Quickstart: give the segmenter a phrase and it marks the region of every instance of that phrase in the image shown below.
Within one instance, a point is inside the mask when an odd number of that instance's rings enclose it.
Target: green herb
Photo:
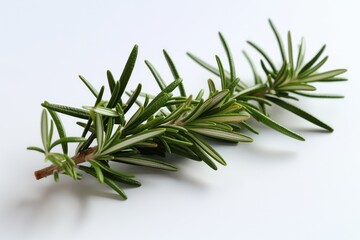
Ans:
[[[319,71],[326,61],[327,57],[320,59],[325,46],[309,61],[305,63],[305,47],[303,39],[296,54],[293,48],[291,33],[287,34],[287,49],[285,49],[283,42],[273,23],[269,21],[279,46],[282,63],[278,65],[273,62],[263,49],[253,42],[247,42],[261,55],[260,64],[263,73],[260,75],[246,51],[244,55],[249,63],[253,73],[253,85],[244,82],[236,75],[235,64],[229,47],[223,35],[218,33],[226,54],[229,71],[225,70],[222,60],[215,55],[216,65],[212,66],[193,54],[187,53],[192,59],[206,69],[218,76],[221,88],[217,89],[213,80],[208,79],[209,95],[204,98],[204,90],[200,90],[196,96],[188,95],[173,61],[168,53],[164,50],[164,55],[174,79],[168,85],[161,77],[159,73],[149,61],[145,62],[160,88],[160,92],[154,96],[141,92],[142,87],[140,83],[132,92],[126,89],[135,65],[138,51],[137,44],[132,50],[120,77],[117,81],[109,70],[107,73],[107,82],[111,95],[108,100],[103,100],[104,86],[97,90],[83,76],[79,77],[95,98],[95,104],[87,105],[81,108],[44,102],[41,118],[41,129],[42,147],[28,147],[28,149],[43,153],[46,161],[50,161],[51,165],[35,172],[35,177],[39,179],[52,175],[57,182],[61,174],[70,176],[75,180],[82,179],[80,171],[98,179],[99,183],[104,183],[115,190],[119,195],[126,199],[126,195],[119,184],[138,186],[142,185],[131,174],[120,171],[121,163],[170,171],[178,170],[165,155],[175,154],[198,161],[202,161],[216,171],[218,164],[226,165],[225,159],[207,142],[208,138],[235,143],[242,142],[253,142],[252,138],[244,133],[244,128],[258,135],[257,130],[247,122],[252,118],[268,126],[281,133],[298,140],[305,140],[301,136],[273,120],[267,113],[267,108],[274,104],[328,131],[334,131],[331,127],[319,119],[289,102],[298,100],[297,96],[324,98],[338,98],[342,96],[327,94],[316,95],[307,92],[317,90],[312,83],[343,81],[347,79],[338,76],[344,73],[346,69],[339,69],[327,71]],[[78,118],[77,124],[84,130],[81,136],[67,137],[58,113]],[[74,155],[68,155],[68,143],[78,143]],[[53,140],[54,127],[57,131],[59,139]],[[61,145],[61,152],[54,150],[57,145]],[[132,115],[128,112],[132,107],[134,110]]]

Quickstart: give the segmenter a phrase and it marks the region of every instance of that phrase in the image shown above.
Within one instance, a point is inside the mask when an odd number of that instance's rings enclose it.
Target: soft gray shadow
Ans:
[[[65,176],[61,176],[59,183],[50,183],[42,186],[42,189],[39,190],[40,195],[23,196],[20,200],[10,207],[14,212],[28,213],[25,217],[30,224],[36,224],[37,219],[44,219],[44,215],[59,215],[58,210],[53,208],[56,204],[60,204],[58,199],[65,199],[64,194],[71,205],[71,209],[76,209],[73,213],[75,218],[74,222],[80,222],[86,215],[90,200],[96,198],[104,198],[116,201],[124,201],[119,195],[105,184],[101,184],[94,178],[83,172],[83,179],[79,181],[74,181]],[[170,155],[166,157],[168,162],[178,166],[179,170],[175,172],[171,171],[166,171],[157,169],[116,163],[112,164],[113,169],[134,174],[137,180],[141,182],[145,185],[147,181],[154,178],[161,179],[174,179],[181,184],[186,184],[192,187],[202,189],[206,188],[206,181],[201,181],[181,169],[185,168],[189,160],[183,157]],[[126,191],[133,188],[138,188],[128,185],[118,184]],[[45,181],[52,179],[44,179]],[[198,164],[204,164],[200,162]]]
[[[103,198],[114,201],[124,201],[114,191],[104,184],[99,184],[97,180],[84,173],[83,180],[74,182],[63,175],[59,183],[54,183],[42,185],[38,195],[23,196],[9,208],[9,213],[13,214],[12,220],[15,225],[18,220],[22,222],[21,226],[28,225],[23,231],[29,231],[33,228],[40,229],[44,223],[44,219],[49,219],[48,224],[56,224],[56,218],[61,216],[66,207],[56,208],[57,205],[65,204],[69,204],[69,208],[72,210],[70,220],[67,216],[68,220],[72,222],[75,228],[87,217],[89,204],[93,198]],[[179,170],[175,172],[166,171],[150,168],[121,164],[112,164],[115,170],[132,173],[137,177],[135,178],[145,185],[153,178],[160,179],[171,179],[188,186],[203,191],[207,189],[206,179],[197,176],[196,169],[196,164],[206,165],[202,162],[197,162],[181,156],[173,155],[166,155],[166,161],[177,166]],[[256,144],[256,135],[255,138],[255,143],[242,143],[236,144],[206,139],[216,150],[219,146],[226,152],[232,152],[236,155],[229,155],[240,159],[242,161],[257,161],[258,163],[278,161],[287,161],[295,158],[296,152],[287,150],[281,146],[274,148],[268,147],[263,144]],[[121,185],[126,191],[133,187]],[[306,131],[312,132],[320,130],[311,128]],[[59,199],[66,199],[66,203],[61,203]],[[64,214],[68,214],[67,210]]]
[[[293,159],[295,155],[296,157],[296,152],[289,150],[288,150],[281,148],[276,148],[278,149],[268,147],[258,144],[240,145],[239,143],[239,151],[238,149],[239,154],[241,154],[246,157],[245,160],[269,162],[270,161],[287,161]]]
[[[20,199],[7,208],[12,219],[8,219],[21,226],[27,226],[22,228],[21,232],[29,231],[28,235],[44,227],[51,228],[58,224],[65,219],[68,221],[72,222],[72,224],[67,223],[67,225],[73,226],[74,230],[81,225],[87,214],[88,204],[91,199],[95,197],[106,198],[118,201],[122,201],[122,199],[114,192],[109,191],[102,185],[89,181],[90,179],[75,182],[69,179],[63,179],[58,183],[52,183],[42,187],[38,192],[37,190],[38,195],[33,195],[21,196],[21,199]],[[64,218],[64,214],[67,216]]]

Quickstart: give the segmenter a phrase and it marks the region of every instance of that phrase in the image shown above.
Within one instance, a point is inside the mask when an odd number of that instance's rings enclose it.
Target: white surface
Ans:
[[[296,1],[180,1],[173,3],[166,1],[127,1],[121,4],[116,1],[17,1],[0,1],[0,50],[1,112],[0,239],[245,239],[249,240],[260,239],[360,239],[360,210],[359,105],[359,20],[357,1]],[[135,86],[140,80],[151,93],[157,91],[151,75],[143,63],[144,58],[151,60],[165,78],[170,80],[170,73],[162,56],[161,49],[166,48],[174,59],[180,72],[193,93],[206,86],[205,81],[210,76],[184,55],[189,50],[210,61],[216,53],[224,56],[217,34],[220,29],[226,37],[237,61],[237,70],[240,76],[249,76],[249,70],[240,52],[245,48],[254,58],[259,56],[244,43],[248,39],[253,40],[278,57],[277,46],[266,19],[271,17],[283,36],[291,28],[294,42],[306,36],[309,56],[327,42],[329,57],[328,69],[343,67],[350,70],[345,74],[351,81],[320,87],[323,92],[334,92],[346,95],[344,100],[303,100],[301,105],[334,127],[335,133],[325,133],[297,118],[275,109],[276,119],[302,134],[307,142],[297,142],[260,126],[261,136],[255,136],[255,143],[235,146],[216,144],[215,148],[227,159],[228,165],[215,172],[203,164],[183,159],[178,160],[180,170],[175,174],[131,168],[143,183],[143,187],[125,189],[130,199],[122,201],[111,191],[90,178],[77,182],[62,178],[60,183],[54,184],[51,178],[35,182],[32,171],[45,166],[40,155],[24,150],[29,145],[40,145],[39,122],[42,101],[48,100],[53,102],[81,106],[94,101],[77,77],[80,73],[98,87],[106,83],[105,70],[110,69],[118,76],[134,43],[140,44],[139,60],[130,85]],[[71,119],[65,119],[69,133],[77,133]]]

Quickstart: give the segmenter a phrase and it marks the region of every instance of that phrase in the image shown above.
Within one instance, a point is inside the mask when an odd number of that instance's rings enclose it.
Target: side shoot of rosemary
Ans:
[[[292,138],[303,141],[303,137],[273,120],[266,110],[274,104],[330,132],[334,130],[329,125],[294,104],[301,97],[324,98],[342,98],[342,96],[329,94],[313,94],[316,89],[313,83],[345,81],[345,77],[339,77],[346,69],[320,71],[329,57],[322,57],[325,45],[309,60],[305,61],[305,44],[302,38],[298,50],[294,50],[290,31],[285,46],[273,23],[269,21],[280,51],[282,63],[278,65],[273,62],[263,49],[253,42],[248,41],[249,45],[257,51],[261,57],[259,61],[261,73],[256,69],[256,64],[252,61],[247,53],[243,52],[253,72],[253,82],[243,82],[236,73],[234,61],[229,47],[223,35],[218,33],[226,54],[228,69],[226,71],[223,61],[215,55],[215,65],[211,65],[189,52],[188,56],[205,69],[216,75],[220,83],[218,89],[213,79],[208,79],[208,96],[204,96],[204,90],[200,90],[196,95],[188,95],[180,75],[168,53],[164,50],[165,59],[173,76],[173,80],[168,83],[163,80],[159,73],[149,61],[144,61],[161,90],[155,97],[143,92],[141,82],[132,90],[127,90],[127,86],[135,66],[139,47],[135,45],[130,54],[120,77],[116,79],[111,72],[107,71],[107,86],[96,89],[82,76],[78,76],[94,97],[94,102],[80,108],[44,102],[41,118],[41,131],[42,147],[28,147],[28,149],[40,152],[51,165],[34,173],[37,180],[52,175],[57,182],[60,175],[66,175],[79,181],[84,173],[91,175],[114,190],[123,198],[128,198],[121,187],[122,184],[137,186],[142,184],[131,174],[120,170],[124,163],[167,171],[177,171],[176,167],[167,156],[173,154],[204,163],[215,171],[219,165],[226,165],[225,159],[207,142],[209,138],[236,143],[253,141],[252,137],[244,133],[244,129],[253,134],[258,134],[257,130],[249,124],[248,119],[252,118],[269,127]],[[60,119],[60,114],[76,118],[78,126],[82,128],[82,136],[68,136]],[[68,143],[77,143],[76,152],[69,154]],[[103,99],[105,89],[111,92],[110,99]],[[61,147],[61,153],[54,150]],[[58,138],[54,139],[55,130]]]

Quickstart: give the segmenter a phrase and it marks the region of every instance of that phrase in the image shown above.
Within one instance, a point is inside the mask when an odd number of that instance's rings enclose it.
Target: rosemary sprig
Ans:
[[[282,126],[272,121],[267,114],[267,107],[273,104],[277,105],[286,110],[328,131],[334,131],[331,127],[319,119],[287,101],[282,99],[286,99],[298,101],[297,95],[299,96],[321,98],[341,98],[344,96],[329,94],[311,94],[317,89],[312,83],[321,82],[319,83],[329,82],[346,81],[347,79],[338,76],[346,72],[346,69],[338,69],[322,72],[318,70],[324,65],[328,58],[327,56],[319,60],[325,49],[325,44],[312,59],[304,64],[305,54],[305,42],[303,38],[300,43],[296,60],[295,58],[290,30],[287,35],[287,51],[286,51],[281,38],[273,23],[269,20],[270,25],[278,43],[282,60],[282,64],[278,68],[265,51],[256,44],[250,41],[247,42],[251,46],[264,58],[260,60],[261,69],[263,70],[263,76],[259,75],[254,64],[247,53],[243,52],[251,67],[253,74],[253,79],[254,85],[248,86],[239,80],[233,89],[232,96],[239,103],[244,106],[245,110],[253,117],[264,124],[276,130],[301,140],[301,137],[294,135]],[[230,72],[224,72],[220,59],[216,57],[218,68],[214,67],[189,52],[188,54],[192,59],[206,69],[220,77],[222,85],[229,86],[235,82],[236,77],[234,63],[228,46],[222,34],[219,33],[220,39],[224,47],[229,63]]]
[[[160,92],[155,97],[141,91],[141,83],[132,91],[125,91],[136,62],[138,48],[136,44],[132,50],[120,78],[116,80],[111,72],[107,70],[107,82],[111,95],[108,100],[103,100],[104,86],[97,90],[83,76],[79,77],[96,99],[93,105],[79,108],[44,102],[41,120],[41,134],[43,146],[27,148],[44,154],[45,160],[51,162],[50,166],[35,172],[37,180],[53,174],[55,181],[59,181],[59,174],[67,175],[76,180],[81,179],[81,172],[89,174],[113,189],[126,200],[126,195],[118,183],[136,186],[141,185],[132,174],[119,171],[115,164],[128,164],[176,172],[176,167],[166,158],[167,154],[177,154],[198,161],[202,161],[216,171],[217,164],[226,165],[225,161],[220,154],[215,151],[207,141],[207,137],[230,142],[253,142],[252,138],[242,132],[244,128],[253,132],[258,133],[247,121],[251,117],[282,133],[298,140],[305,140],[300,136],[271,119],[266,112],[266,106],[276,104],[331,132],[332,128],[313,116],[284,100],[282,98],[297,99],[292,95],[313,96],[303,92],[316,90],[312,82],[339,81],[345,79],[336,77],[346,71],[342,69],[317,73],[318,69],[326,62],[326,57],[318,63],[317,62],[324,48],[312,59],[304,65],[304,43],[300,45],[297,61],[293,61],[293,52],[290,31],[288,35],[288,51],[286,55],[280,36],[271,22],[270,23],[278,42],[283,62],[279,69],[255,43],[249,42],[265,59],[260,61],[266,80],[258,74],[248,55],[245,53],[253,71],[254,85],[248,86],[236,76],[234,61],[224,37],[219,34],[227,56],[230,71],[226,71],[220,58],[216,56],[217,67],[213,67],[189,52],[190,57],[207,69],[220,77],[221,89],[217,89],[214,82],[209,78],[208,82],[209,94],[206,98],[202,89],[196,96],[188,95],[173,61],[168,53],[164,50],[164,56],[174,77],[173,81],[167,85],[150,61],[145,62],[160,88]],[[81,137],[67,137],[59,116],[59,113],[80,119],[77,123],[83,130]],[[71,141],[79,144],[73,156],[68,154],[68,145]],[[53,141],[54,127],[57,131],[59,139]],[[62,148],[61,152],[53,151],[59,144]],[[331,95],[318,95],[315,97],[335,97]],[[131,107],[135,110],[133,115],[128,115]],[[180,94],[174,93],[177,88]]]

